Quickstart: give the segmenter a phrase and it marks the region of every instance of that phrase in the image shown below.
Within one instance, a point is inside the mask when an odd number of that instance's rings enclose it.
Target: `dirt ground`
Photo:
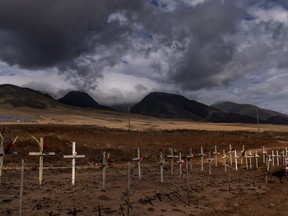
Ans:
[[[22,215],[149,215],[273,215],[288,215],[287,209],[288,193],[288,181],[284,171],[284,164],[272,166],[270,172],[266,172],[266,166],[262,161],[262,146],[270,150],[279,150],[288,147],[288,132],[263,132],[259,133],[245,131],[165,130],[129,131],[125,130],[101,128],[91,125],[54,125],[18,124],[9,125],[1,124],[0,129],[5,139],[4,144],[10,143],[18,134],[19,138],[13,151],[18,153],[5,155],[4,168],[1,180],[0,191],[0,215],[19,215],[20,200],[22,201]],[[254,153],[257,148],[259,156],[259,169],[247,169],[245,163],[241,165],[239,157],[239,171],[235,170],[234,163],[230,171],[230,182],[229,172],[224,170],[222,155],[222,149],[228,152],[230,143],[239,155],[243,145]],[[176,148],[184,157],[189,154],[189,149],[192,148],[194,155],[191,172],[190,166],[187,174],[184,163],[182,179],[179,174],[179,165],[175,161],[173,175],[171,172],[170,161],[167,157],[164,166],[164,182],[160,183],[160,175],[159,152],[169,155],[169,147]],[[28,156],[29,152],[38,150],[37,143],[31,138],[33,134],[37,138],[44,137],[44,143],[48,145],[47,151],[56,152],[56,156],[46,156],[44,160],[44,181],[42,187],[38,183],[38,158],[34,156]],[[77,154],[85,154],[85,159],[76,159],[76,184],[71,186],[71,159],[63,159],[63,155],[71,154],[71,148],[72,142],[77,142]],[[211,164],[211,176],[209,172],[209,164],[206,155],[204,162],[204,172],[200,168],[200,147],[203,146],[205,154],[212,153],[216,144],[220,153],[217,168],[214,159]],[[106,190],[102,189],[102,151],[107,151],[111,152],[112,166],[107,168]],[[144,158],[141,162],[142,179],[138,180],[138,170],[137,163],[131,159],[136,157],[138,146]],[[21,166],[21,159],[24,159],[25,165],[22,200],[20,199]],[[131,194],[127,194],[128,180],[128,163],[131,163]]]

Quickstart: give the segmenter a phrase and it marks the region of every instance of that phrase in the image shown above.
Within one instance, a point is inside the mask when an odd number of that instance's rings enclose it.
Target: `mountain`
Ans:
[[[2,106],[23,107],[28,107],[32,108],[45,109],[51,107],[57,106],[58,103],[50,96],[48,94],[44,94],[38,91],[33,90],[28,88],[24,88],[8,84],[2,84],[4,85],[0,85],[0,105]]]
[[[253,118],[257,118],[257,111],[259,120],[264,121],[268,123],[275,124],[288,124],[288,115],[287,115],[277,112],[271,110],[263,109],[253,105],[249,104],[240,104],[232,102],[226,102],[221,102],[211,105],[211,106],[224,111],[226,112],[238,114],[248,116]]]
[[[164,93],[160,92],[152,92],[146,96],[138,103],[131,108],[131,113],[146,115],[150,116],[166,118],[189,119],[198,121],[215,122],[223,122],[230,123],[234,122],[249,123],[256,123],[256,119],[249,117],[236,114],[227,113],[206,105],[193,100],[190,100],[181,95]]]
[[[78,91],[72,91],[68,93],[63,97],[57,100],[59,102],[66,105],[83,108],[89,108],[107,110],[113,110],[112,108],[98,104],[90,95],[84,92]]]

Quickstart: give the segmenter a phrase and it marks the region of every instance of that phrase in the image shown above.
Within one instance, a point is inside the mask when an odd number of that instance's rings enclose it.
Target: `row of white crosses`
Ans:
[[[55,152],[44,152],[44,142],[43,138],[40,138],[39,141],[36,137],[32,136],[32,137],[37,143],[39,147],[39,152],[29,152],[29,155],[35,156],[39,156],[39,184],[42,185],[43,183],[43,170],[44,156],[55,156]],[[72,144],[72,154],[70,155],[64,155],[63,158],[73,159],[72,160],[72,185],[76,184],[75,183],[75,160],[78,158],[85,158],[85,155],[78,155],[76,151],[76,144],[74,141]]]
[[[269,152],[265,150],[265,147],[263,147],[263,164],[264,162],[267,166],[267,171],[269,171],[271,166],[275,166],[275,161],[277,166],[281,165],[280,164],[280,159],[282,159],[282,164],[286,166],[287,168],[288,151],[287,147],[286,146],[285,150],[286,151],[282,150],[280,155],[278,150],[276,150],[276,155],[274,150],[271,150],[271,154],[267,153]]]

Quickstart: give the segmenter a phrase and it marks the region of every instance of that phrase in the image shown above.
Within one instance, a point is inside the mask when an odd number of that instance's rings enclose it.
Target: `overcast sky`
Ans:
[[[135,103],[151,91],[161,91],[180,94],[208,105],[218,101],[232,101],[240,103],[248,103],[288,114],[288,0],[152,0],[0,0],[0,84],[8,83],[48,92],[57,99],[71,90],[80,90],[88,92],[97,101],[106,105],[117,103]]]

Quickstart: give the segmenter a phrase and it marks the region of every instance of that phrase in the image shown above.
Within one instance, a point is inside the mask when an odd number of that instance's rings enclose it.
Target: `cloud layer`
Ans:
[[[284,112],[288,102],[285,96],[288,90],[283,80],[287,77],[288,21],[287,1],[274,1],[262,0],[258,1],[210,0],[90,0],[81,1],[77,0],[0,0],[0,76],[2,81],[31,86],[46,86],[46,90],[54,89],[55,95],[75,88],[89,92],[102,102],[108,104],[125,102],[132,103],[150,91],[159,90],[183,94],[192,99],[197,99],[207,104],[220,100],[230,99],[234,101],[251,103]],[[40,77],[56,77],[57,81],[45,85],[37,84],[43,82]]]

